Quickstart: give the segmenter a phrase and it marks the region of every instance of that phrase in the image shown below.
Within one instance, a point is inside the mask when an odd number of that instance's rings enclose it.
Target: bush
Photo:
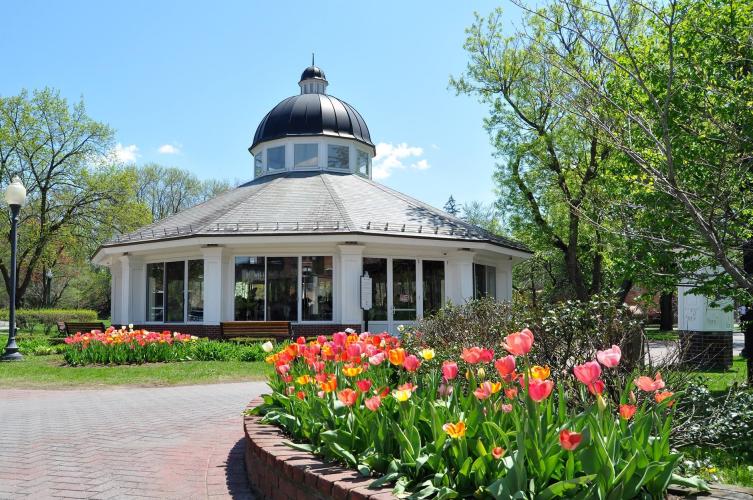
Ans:
[[[621,360],[598,358],[608,369],[591,360],[566,381],[550,381],[548,370],[534,365],[529,353],[532,339],[525,331],[506,336],[508,356],[498,352],[496,362],[491,351],[472,345],[445,365],[436,358],[430,344],[423,350],[404,349],[396,338],[387,335],[334,335],[330,342],[286,345],[268,359],[277,368],[269,383],[272,391],[252,413],[263,415],[265,422],[280,425],[296,443],[290,446],[343,462],[363,474],[379,476],[371,486],[394,484],[396,495],[414,498],[637,498],[663,498],[670,483],[705,488],[705,483],[673,475],[682,456],[670,450],[670,430],[676,396],[665,389],[660,377],[644,377],[634,385],[635,374],[625,386],[615,389],[614,405],[589,392],[599,378]],[[574,395],[588,402],[577,408],[565,404]]]
[[[92,322],[98,319],[96,311],[85,309],[16,309],[16,319],[17,327],[24,330],[33,330],[37,325],[42,325],[46,334],[48,335],[57,328],[56,322]],[[0,320],[9,321],[9,311],[3,308],[0,312]]]
[[[42,356],[61,353],[64,349],[64,345],[51,345],[46,337],[35,336],[31,337],[18,337],[18,344],[21,354],[25,355]]]
[[[231,342],[225,342],[209,340],[200,340],[192,345],[189,355],[191,359],[199,361],[233,361],[231,360],[251,362],[264,360],[265,356],[260,343],[246,344],[238,344]]]

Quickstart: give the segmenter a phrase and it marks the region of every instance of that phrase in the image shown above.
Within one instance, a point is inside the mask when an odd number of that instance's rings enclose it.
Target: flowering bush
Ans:
[[[124,327],[120,329],[110,327],[103,332],[96,330],[85,333],[79,332],[64,339],[67,348],[64,353],[64,358],[68,364],[74,365],[97,364],[127,364],[151,362],[162,362],[183,360],[188,358],[190,353],[190,344],[195,341],[196,337],[175,332],[164,331],[160,333],[143,330],[135,330]]]
[[[390,334],[359,334],[342,332],[308,343],[302,338],[269,355],[267,361],[276,367],[269,383],[273,390],[253,412],[284,428],[295,442],[289,445],[343,462],[366,475],[378,475],[373,487],[394,483],[396,494],[411,491],[416,498],[492,497],[497,498],[553,498],[557,497],[604,498],[662,497],[671,482],[705,489],[701,480],[681,478],[673,473],[681,456],[670,451],[669,434],[676,395],[667,390],[659,373],[630,380],[611,405],[602,395],[607,390],[601,375],[619,364],[621,352],[616,346],[598,353],[597,359],[574,367],[575,380],[552,382],[549,367],[532,365],[528,355],[534,343],[533,333],[526,329],[504,337],[505,355],[497,355],[491,348],[464,347],[458,359],[440,361],[431,347],[409,352]],[[566,404],[572,390],[589,403],[579,408]]]

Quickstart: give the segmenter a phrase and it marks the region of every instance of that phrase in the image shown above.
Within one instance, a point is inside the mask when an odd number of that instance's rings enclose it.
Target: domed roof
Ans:
[[[275,106],[261,121],[256,131],[250,150],[263,142],[286,137],[307,136],[330,136],[357,140],[373,149],[374,145],[371,140],[368,128],[363,118],[357,110],[347,103],[333,96],[319,93],[305,93],[287,98]]]
[[[304,70],[301,76],[300,81],[311,79],[315,79],[326,80],[326,77],[322,69],[316,66],[312,65]]]

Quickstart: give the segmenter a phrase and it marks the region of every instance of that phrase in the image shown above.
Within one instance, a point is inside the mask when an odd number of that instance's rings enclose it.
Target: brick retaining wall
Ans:
[[[732,332],[712,332],[684,331],[679,331],[680,346],[683,363],[698,368],[728,368],[732,366],[733,350],[733,336]]]
[[[287,438],[278,427],[261,423],[261,416],[244,416],[245,444],[245,463],[250,485],[261,499],[288,500],[363,500],[367,499],[382,500],[397,498],[391,493],[391,488],[369,489],[368,486],[375,478],[365,478],[357,472],[332,463],[326,462],[310,453],[292,449],[283,443]],[[252,408],[262,404],[263,400],[259,398],[251,402],[248,407]]]

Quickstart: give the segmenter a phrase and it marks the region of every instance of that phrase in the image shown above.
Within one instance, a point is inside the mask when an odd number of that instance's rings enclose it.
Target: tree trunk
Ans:
[[[660,297],[660,331],[671,331],[674,325],[673,306],[673,301],[674,293],[662,293]]]

